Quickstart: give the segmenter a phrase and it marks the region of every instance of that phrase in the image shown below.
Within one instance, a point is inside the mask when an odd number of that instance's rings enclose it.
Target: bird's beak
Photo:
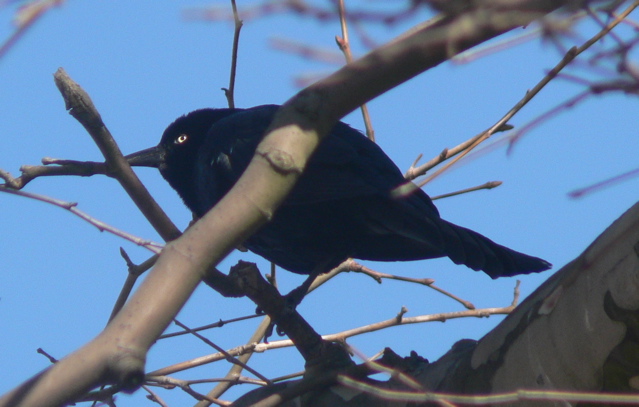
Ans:
[[[133,153],[125,156],[130,166],[138,166],[159,168],[164,162],[165,158],[165,154],[164,150],[159,145],[154,147],[150,148]]]

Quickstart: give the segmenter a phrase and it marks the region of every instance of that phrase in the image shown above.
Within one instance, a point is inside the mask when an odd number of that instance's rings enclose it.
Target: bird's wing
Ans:
[[[344,199],[370,196],[374,195],[388,197],[390,193],[400,186],[408,183],[399,169],[377,144],[371,141],[358,131],[339,121],[333,128],[327,137],[322,141],[317,150],[310,160],[306,170],[292,194],[291,204],[297,203],[318,202],[335,199]],[[406,204],[413,206],[424,215],[439,217],[438,210],[424,191],[416,187],[410,195],[397,199],[404,200]]]
[[[196,174],[199,203],[199,210],[204,213],[213,206],[229,191],[245,170],[253,156],[256,148],[271,121],[277,106],[266,105],[247,109],[239,109],[233,114],[214,123],[209,130],[205,141],[200,148],[196,165]]]
[[[387,194],[396,187],[406,182],[401,172],[379,146],[368,139],[358,131],[339,121],[323,140],[310,160],[302,176],[286,201],[287,206],[322,202],[374,195]],[[256,148],[272,120],[279,106],[273,105],[266,105],[243,110],[217,122],[212,126],[199,158],[201,165],[197,166],[202,170],[200,188],[204,191],[219,190],[220,194],[205,194],[216,195],[213,202],[205,202],[209,207],[215,204],[233,185],[243,173],[253,156]],[[419,195],[418,204],[421,209],[438,216],[437,210],[425,193],[419,189],[414,193]]]

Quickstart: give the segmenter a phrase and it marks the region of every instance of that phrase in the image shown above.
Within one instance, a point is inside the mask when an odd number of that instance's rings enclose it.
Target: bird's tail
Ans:
[[[447,255],[455,264],[463,264],[474,270],[482,271],[494,278],[539,272],[549,269],[553,265],[542,259],[521,253],[498,244],[478,233],[442,220],[441,228],[447,247]]]

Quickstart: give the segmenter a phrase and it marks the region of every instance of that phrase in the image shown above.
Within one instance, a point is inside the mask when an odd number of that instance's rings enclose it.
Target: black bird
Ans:
[[[344,123],[338,122],[320,144],[293,190],[276,212],[272,220],[244,242],[245,247],[288,271],[314,276],[332,269],[348,257],[379,261],[404,261],[448,256],[455,264],[463,264],[474,270],[481,270],[493,278],[544,271],[551,266],[549,262],[504,247],[475,232],[443,220],[428,195],[418,188],[406,196],[397,197],[391,192],[406,182],[400,170],[377,145]],[[244,172],[278,109],[277,105],[266,105],[245,109],[201,109],[180,117],[166,129],[158,146],[126,156],[131,165],[156,167],[197,217],[201,217],[225,195]]]

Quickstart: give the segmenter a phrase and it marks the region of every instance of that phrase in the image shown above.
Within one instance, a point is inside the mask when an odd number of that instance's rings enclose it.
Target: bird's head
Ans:
[[[177,191],[188,206],[195,200],[194,172],[199,150],[205,140],[209,130],[215,122],[233,113],[234,109],[199,109],[178,118],[166,128],[158,145],[126,156],[125,157],[131,166],[138,166],[158,168],[162,175],[173,188]]]

